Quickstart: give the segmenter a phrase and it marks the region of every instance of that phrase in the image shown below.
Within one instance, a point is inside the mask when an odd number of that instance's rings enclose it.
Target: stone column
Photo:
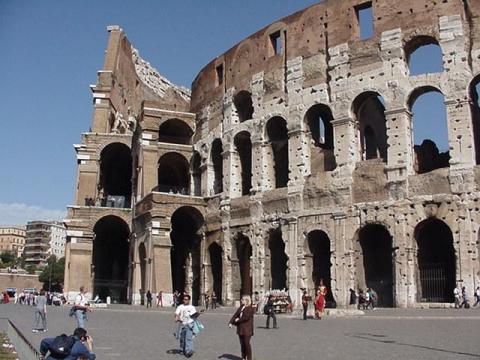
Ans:
[[[349,117],[344,117],[335,119],[331,122],[333,127],[335,143],[334,150],[336,161],[338,167],[354,166],[354,164],[360,160],[360,153],[357,138],[357,126],[354,120]]]

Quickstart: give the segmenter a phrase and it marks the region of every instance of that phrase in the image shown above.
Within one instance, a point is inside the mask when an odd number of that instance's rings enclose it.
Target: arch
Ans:
[[[475,159],[477,165],[480,164],[480,74],[475,76],[470,84],[468,89],[469,95],[471,115],[473,137],[475,148]]]
[[[449,167],[449,161],[450,157],[449,152],[447,118],[445,105],[442,92],[434,86],[423,86],[413,90],[407,100],[408,108],[412,114],[412,127],[414,150],[414,165],[415,171],[419,174],[426,173],[439,168]],[[430,131],[435,128],[434,132]]]
[[[423,302],[454,302],[453,290],[456,285],[456,257],[453,245],[453,235],[449,226],[441,220],[432,217],[421,222],[415,227],[414,236],[417,246],[417,291],[418,301]]]
[[[394,306],[394,273],[393,248],[392,237],[386,227],[380,224],[367,224],[360,229],[358,233],[358,245],[361,250],[361,259],[357,257],[358,261],[357,264],[357,280],[359,287],[363,290],[370,288],[376,291],[378,295],[378,305],[384,307],[390,307]]]
[[[306,241],[304,249],[308,274],[311,277],[308,279],[309,289],[316,289],[319,285],[321,279],[328,290],[326,297],[326,301],[331,303],[335,301],[331,285],[331,243],[327,234],[321,230],[313,230],[307,234]]]
[[[287,123],[285,119],[279,116],[274,116],[266,123],[266,131],[271,147],[274,166],[275,188],[280,188],[288,186],[289,174],[289,160],[288,136]]]
[[[203,215],[194,207],[184,206],[177,209],[171,216],[171,228],[170,237],[172,246],[171,250],[171,265],[173,290],[186,291],[192,295],[192,304],[198,305],[200,298],[201,265],[200,252],[200,247],[203,236],[202,230],[204,223]]]
[[[209,257],[210,257],[211,271],[213,283],[212,289],[215,293],[217,300],[222,305],[222,293],[223,263],[223,251],[221,246],[218,243],[214,242],[208,247]]]
[[[181,154],[174,152],[165,153],[159,160],[158,165],[158,184],[156,191],[182,194],[187,195],[190,193],[190,181],[189,164],[186,158]]]
[[[211,153],[211,159],[213,167],[214,172],[214,176],[213,187],[214,194],[217,194],[223,192],[223,149],[221,140],[217,138],[212,142]]]
[[[234,238],[233,254],[232,258],[234,267],[238,269],[232,269],[234,274],[234,290],[237,294],[237,298],[239,298],[243,295],[252,295],[252,278],[251,267],[252,247],[249,238],[242,233],[238,233]]]
[[[243,121],[249,120],[253,118],[254,109],[252,101],[252,97],[250,92],[242,90],[235,95],[233,100],[240,122],[245,122]]]
[[[265,282],[269,289],[273,289],[280,290],[288,288],[287,278],[288,260],[289,259],[285,251],[285,244],[280,229],[274,229],[268,232],[268,238],[265,249],[266,263],[267,267],[265,270],[265,275],[266,277]]]
[[[385,112],[384,100],[377,92],[371,91],[367,91],[357,96],[352,104],[352,111],[358,124],[358,133],[362,156],[363,161],[371,159],[380,158],[387,163],[387,150],[388,146],[387,139],[387,132]]]
[[[112,215],[108,215],[97,221],[93,229],[94,235],[92,261],[93,292],[94,296],[98,295],[100,299],[105,300],[109,295],[114,303],[125,303],[127,302],[129,245],[128,241],[130,233],[129,226],[121,218]]]
[[[443,57],[442,50],[436,38],[426,35],[420,35],[412,38],[405,44],[404,49],[407,64],[408,64],[410,75],[417,75],[431,73],[443,72]]]
[[[116,142],[110,144],[103,148],[100,154],[100,176],[98,188],[99,190],[99,201],[102,206],[113,207],[126,208],[130,207],[132,188],[132,158],[130,149],[126,144]]]
[[[163,122],[159,127],[159,142],[181,144],[190,145],[193,132],[189,125],[183,121],[179,119],[170,119]]]
[[[141,282],[140,280],[141,287],[140,292],[141,294],[146,293],[146,270],[147,258],[145,245],[142,241],[139,246],[138,249],[138,253],[140,266],[140,270]],[[142,295],[141,300],[142,304],[144,300]]]
[[[191,160],[190,164],[192,176],[193,178],[193,195],[196,196],[201,196],[201,159],[200,155],[198,151],[194,151]]]
[[[234,140],[234,145],[240,159],[241,170],[242,188],[242,195],[249,195],[252,184],[252,145],[250,135],[247,131],[243,131],[235,135]]]

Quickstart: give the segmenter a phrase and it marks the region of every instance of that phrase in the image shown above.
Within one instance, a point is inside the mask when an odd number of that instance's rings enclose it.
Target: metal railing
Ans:
[[[26,338],[19,329],[15,326],[11,320],[4,318],[0,318],[1,329],[5,329],[8,337],[12,345],[14,345],[15,349],[17,353],[18,359],[23,360],[38,360],[42,359],[41,354],[37,350]]]

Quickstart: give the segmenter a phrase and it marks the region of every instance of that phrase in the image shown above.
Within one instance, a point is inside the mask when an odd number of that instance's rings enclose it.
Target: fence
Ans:
[[[36,349],[26,338],[16,326],[8,319],[4,318],[0,318],[0,328],[6,330],[6,333],[10,341],[14,346],[17,353],[18,359],[23,360],[38,360],[42,358],[40,354]]]
[[[453,287],[449,288],[449,277],[446,271],[446,264],[442,263],[426,263],[419,266],[421,287],[421,301],[426,302],[447,302],[450,300],[448,295],[452,292],[453,294]]]

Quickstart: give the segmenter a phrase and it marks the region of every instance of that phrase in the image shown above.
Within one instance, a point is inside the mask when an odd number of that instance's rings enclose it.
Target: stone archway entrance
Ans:
[[[140,294],[142,294],[146,293],[146,281],[146,265],[147,261],[146,257],[146,249],[144,243],[140,243],[138,250],[140,267],[140,273],[141,279],[140,283],[141,285]],[[141,300],[142,305],[144,301],[144,300],[142,295]]]
[[[222,247],[215,242],[214,242],[209,246],[208,250],[210,258],[212,278],[213,282],[213,286],[212,287],[217,299],[217,302],[221,304],[222,302],[222,282],[223,276]]]
[[[382,307],[394,307],[394,293],[393,268],[394,266],[392,254],[392,238],[389,232],[383,225],[377,224],[368,224],[361,228],[358,234],[358,241],[362,253],[361,264],[357,264],[357,279],[359,286],[365,291],[367,287],[373,289],[378,295],[378,305]]]
[[[456,285],[456,263],[455,251],[453,245],[453,235],[449,226],[439,219],[434,218],[430,218],[419,223],[415,228],[414,235],[418,247],[417,258],[418,273],[417,280],[417,287],[418,301],[423,302],[454,302],[453,290]]]
[[[98,295],[100,299],[106,301],[107,296],[111,297],[112,302],[117,303],[127,303],[127,297],[128,269],[129,247],[128,239],[130,232],[128,225],[121,219],[115,216],[105,216],[96,223],[93,230],[95,234],[93,245],[93,296]]]
[[[269,289],[287,289],[287,279],[288,257],[285,252],[285,244],[283,240],[281,232],[278,228],[269,232],[268,239],[268,244],[265,253],[266,251],[266,282],[265,282]]]
[[[203,235],[200,230],[204,224],[204,219],[200,212],[194,208],[185,206],[176,210],[171,217],[171,231],[170,236],[172,245],[171,254],[171,265],[173,290],[186,291],[192,295],[192,304],[198,305],[200,299],[201,267],[200,248]]]
[[[252,282],[251,265],[252,247],[250,241],[248,237],[242,234],[238,234],[235,239],[235,243],[234,245],[236,252],[236,257],[238,261],[238,272],[233,276],[237,276],[239,281],[236,282],[240,285],[235,291],[238,291],[237,298],[243,295],[252,295]]]

